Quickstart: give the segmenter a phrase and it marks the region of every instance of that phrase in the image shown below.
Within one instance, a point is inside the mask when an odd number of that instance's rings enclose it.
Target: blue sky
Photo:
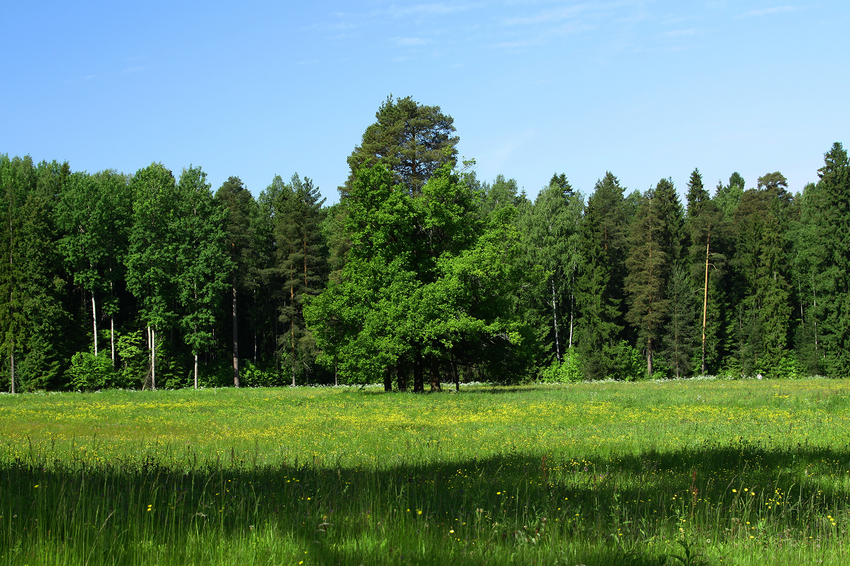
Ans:
[[[4,53],[0,84],[0,153],[69,162],[73,170],[99,171],[110,167],[129,174],[157,160],[178,173],[190,164],[203,167],[215,191],[230,175],[239,176],[256,196],[279,174],[287,179],[295,172],[313,179],[330,203],[338,200],[336,188],[347,178],[347,158],[389,93],[439,107],[455,118],[461,156],[476,159],[479,178],[492,181],[498,173],[514,179],[532,196],[558,171],[586,196],[608,169],[630,190],[646,188],[670,176],[682,194],[691,171],[698,166],[710,188],[739,170],[751,188],[761,174],[780,170],[794,192],[816,179],[824,154],[835,140],[850,145],[849,3],[836,1],[757,0],[696,2],[636,0],[572,2],[521,0],[418,3],[371,0],[352,2],[171,2],[15,2],[5,5],[0,20],[0,52]]]

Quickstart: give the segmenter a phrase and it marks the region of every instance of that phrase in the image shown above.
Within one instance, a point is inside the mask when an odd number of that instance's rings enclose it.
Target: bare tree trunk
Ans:
[[[156,338],[155,327],[151,327],[152,348],[151,353],[152,351],[152,389],[156,391]]]
[[[156,350],[156,342],[155,331],[153,327],[147,326],[148,334],[150,357],[151,390],[156,390],[156,377],[155,372]]]
[[[97,356],[98,354],[98,336],[97,319],[96,300],[94,290],[91,294],[92,304],[93,330],[94,355]]]
[[[194,389],[198,390],[198,355],[196,352],[194,355]]]
[[[237,296],[236,283],[234,279],[232,287],[232,322],[233,338],[232,342],[233,354],[233,364],[234,386],[238,388],[240,385],[238,348],[238,334],[237,311]]]
[[[550,284],[552,296],[553,326],[554,330],[556,351],[556,356],[559,363],[561,362],[560,348],[559,343],[559,337],[557,316],[556,303],[556,298],[554,284],[554,277],[550,280]]]
[[[647,342],[647,377],[651,379],[652,373],[652,340],[650,336]]]
[[[574,295],[571,294],[570,324],[569,337],[569,348],[572,349],[573,333],[574,311],[574,306],[575,302]]]
[[[291,299],[291,303],[293,312],[290,316],[290,337],[292,357],[291,361],[292,375],[292,386],[294,387],[296,384],[295,355],[294,330],[294,286],[290,284]]]
[[[115,367],[115,351],[114,328],[114,317],[110,315],[110,337],[111,357],[113,368]]]
[[[10,301],[9,305],[10,311],[10,320],[9,322],[11,331],[10,342],[10,373],[11,393],[16,394],[15,381],[15,366],[14,351],[15,347],[14,332],[14,304],[13,291],[10,291]],[[10,253],[10,272],[13,265],[11,250]],[[11,219],[10,221],[10,234],[11,232]]]
[[[704,284],[704,301],[703,310],[702,333],[702,362],[701,366],[702,374],[706,375],[706,337],[707,315],[707,294],[709,265],[709,249],[710,233],[709,236],[706,247],[705,277]]]

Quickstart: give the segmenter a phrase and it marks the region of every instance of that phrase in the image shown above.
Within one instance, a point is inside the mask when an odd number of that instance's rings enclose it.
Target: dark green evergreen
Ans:
[[[685,231],[688,237],[688,246],[686,263],[690,280],[691,298],[695,298],[697,307],[690,325],[693,330],[691,334],[698,343],[691,346],[694,351],[698,352],[698,361],[692,365],[703,375],[716,373],[719,368],[719,361],[722,321],[722,309],[723,299],[718,282],[725,266],[725,257],[719,250],[723,250],[723,214],[716,201],[712,199],[704,186],[699,169],[694,169],[689,180],[687,196],[687,213],[685,221]]]
[[[379,163],[391,170],[394,184],[398,183],[413,194],[417,194],[440,166],[447,164],[452,167],[456,166],[457,151],[455,147],[460,139],[455,135],[452,116],[443,114],[439,106],[427,106],[419,104],[410,97],[395,99],[391,94],[376,112],[376,122],[367,128],[360,143],[348,158],[351,173],[345,187],[340,187],[344,196],[361,167],[371,167]]]
[[[624,302],[626,242],[626,210],[624,204],[623,189],[615,176],[609,172],[596,183],[594,192],[589,197],[580,231],[581,253],[576,285],[576,305],[578,316],[576,323],[576,341],[585,377],[592,380],[609,377],[624,378],[623,369],[617,363],[625,336]]]
[[[256,259],[255,246],[255,229],[251,222],[258,216],[257,203],[238,177],[229,177],[215,194],[215,199],[225,211],[225,239],[228,258],[233,266],[230,294],[231,340],[233,383],[235,387],[240,387],[240,323],[240,315],[243,319],[246,308],[239,309],[240,297],[244,307],[259,285],[260,274]],[[241,324],[243,332],[246,324]]]

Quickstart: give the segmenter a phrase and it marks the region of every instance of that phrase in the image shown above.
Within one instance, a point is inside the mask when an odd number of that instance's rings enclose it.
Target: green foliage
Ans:
[[[583,209],[582,195],[573,192],[564,174],[553,177],[555,183],[540,191],[533,205],[525,209],[519,220],[519,225],[523,233],[525,246],[524,255],[529,268],[542,267],[548,276],[535,291],[528,304],[523,306],[527,317],[533,317],[540,321],[537,325],[545,327],[545,342],[553,343],[555,357],[560,360],[560,354],[572,346],[569,341],[575,314],[576,275],[581,261],[579,228]]]
[[[121,381],[131,387],[142,387],[150,370],[148,363],[149,359],[147,352],[147,348],[141,329],[120,334],[116,337],[116,349],[122,364],[118,370],[121,375]]]
[[[454,135],[453,117],[442,114],[439,106],[423,106],[409,97],[394,99],[391,94],[376,113],[376,122],[368,127],[362,137],[361,142],[347,159],[351,172],[345,188],[340,188],[344,195],[350,190],[360,170],[380,164],[392,173],[393,185],[400,184],[409,194],[417,194],[441,166],[455,167],[456,163],[458,137]]]
[[[214,330],[222,296],[228,289],[234,266],[227,255],[226,234],[223,229],[226,211],[215,202],[204,172],[199,168],[183,169],[177,188],[179,195],[179,210],[172,228],[172,237],[176,239],[177,263],[175,277],[178,299],[181,306],[179,325],[185,341],[194,356],[214,345]]]
[[[630,228],[629,242],[630,246],[629,253],[626,263],[628,274],[625,280],[628,308],[626,319],[637,331],[637,343],[646,352],[647,366],[647,378],[653,374],[652,362],[655,351],[659,349],[661,340],[660,336],[670,308],[670,301],[667,295],[667,283],[671,266],[675,260],[675,250],[671,248],[668,236],[668,220],[664,215],[664,203],[661,192],[651,189],[646,192]]]
[[[606,346],[603,353],[609,360],[609,373],[604,377],[624,381],[635,381],[647,377],[646,363],[645,359],[640,350],[632,346],[623,339],[618,344],[610,346]],[[654,374],[650,377],[657,378],[658,376]]]
[[[576,383],[582,381],[583,375],[578,352],[574,349],[568,349],[563,356],[562,361],[554,360],[551,365],[543,370],[540,376],[540,380],[547,383]]]
[[[792,209],[792,198],[785,190],[784,178],[778,172],[761,177],[759,189],[746,191],[737,209],[733,226],[737,236],[736,253],[733,263],[737,277],[744,283],[738,285],[737,326],[732,328],[737,342],[737,354],[744,374],[763,373],[776,365],[786,355],[791,327],[791,296],[788,282],[790,265],[788,236]]]
[[[70,388],[76,391],[93,391],[122,385],[120,375],[114,370],[111,360],[104,354],[95,355],[89,352],[78,352],[72,356],[70,367],[66,370],[65,375]]]
[[[847,152],[840,143],[835,143],[825,156],[824,165],[819,171],[820,179],[815,189],[807,200],[805,220],[813,233],[803,247],[809,263],[809,302],[812,321],[812,337],[819,331],[821,352],[816,357],[822,357],[826,374],[845,377],[850,366],[850,315],[847,306],[850,299],[850,163]]]
[[[281,281],[281,286],[276,298],[278,306],[278,319],[281,329],[278,338],[279,356],[288,369],[294,385],[311,371],[319,353],[312,333],[304,321],[303,309],[308,297],[318,295],[324,287],[327,270],[327,252],[322,233],[324,214],[321,209],[324,201],[308,177],[303,182],[297,174],[292,177],[290,184],[279,183],[273,196],[268,197],[274,212],[275,270]]]
[[[594,194],[589,197],[579,235],[580,251],[575,295],[578,315],[576,323],[576,340],[586,378],[590,380],[602,379],[617,371],[606,351],[616,348],[623,336],[626,324],[623,315],[626,244],[626,212],[622,189],[617,178],[610,173],[596,183]]]
[[[250,361],[247,361],[241,371],[241,385],[248,387],[278,387],[287,385],[288,381],[287,377],[280,372],[272,369],[262,368],[254,364]]]
[[[439,388],[439,372],[458,362],[483,367],[493,379],[516,379],[532,367],[533,335],[518,317],[516,291],[529,274],[519,268],[520,237],[512,222],[515,211],[508,207],[493,215],[489,230],[483,231],[481,225],[471,220],[475,193],[448,167],[441,168],[415,196],[393,184],[390,172],[381,165],[360,171],[348,194],[347,230],[353,247],[338,282],[332,280],[324,292],[309,302],[304,314],[314,333],[325,363],[338,369],[343,378],[373,383],[380,375],[396,372],[400,389],[406,388],[406,366],[413,367],[415,391],[423,389],[423,369],[430,366],[432,387]]]

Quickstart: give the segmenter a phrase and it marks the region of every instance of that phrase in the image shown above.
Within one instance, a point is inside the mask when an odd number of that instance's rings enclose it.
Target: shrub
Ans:
[[[571,383],[580,382],[583,378],[578,353],[575,349],[568,349],[561,362],[555,361],[547,368],[542,371],[540,377],[541,381],[553,383]]]
[[[104,354],[96,356],[89,352],[77,352],[72,358],[70,367],[65,372],[72,390],[90,391],[118,385],[118,375],[112,365],[112,361]]]

